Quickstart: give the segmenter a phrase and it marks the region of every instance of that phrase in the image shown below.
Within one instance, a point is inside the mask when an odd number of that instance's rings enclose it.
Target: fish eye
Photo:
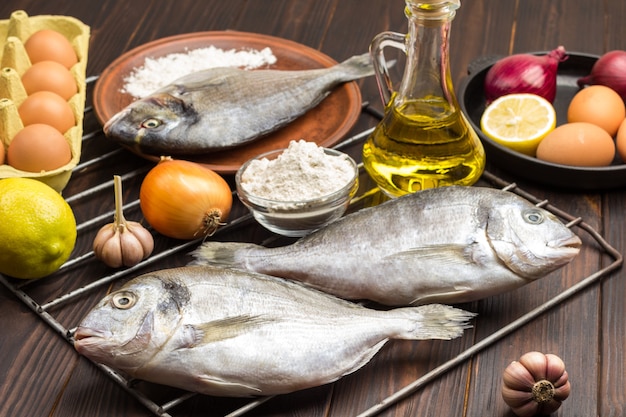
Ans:
[[[162,124],[161,120],[154,118],[150,118],[145,120],[141,123],[141,127],[149,129],[157,128],[158,127]]]
[[[112,298],[112,302],[113,306],[119,309],[125,310],[133,307],[136,303],[137,299],[136,295],[130,292],[123,291],[114,295]]]
[[[523,212],[523,217],[526,222],[530,224],[541,224],[544,220],[544,214],[538,209],[528,209]]]

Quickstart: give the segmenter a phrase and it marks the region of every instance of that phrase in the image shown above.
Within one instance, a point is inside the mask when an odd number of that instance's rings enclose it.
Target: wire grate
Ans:
[[[541,200],[526,192],[513,183],[509,183],[486,171],[482,179],[491,185],[513,192],[546,209],[564,220],[568,227],[577,227],[597,242],[601,251],[613,259],[608,265],[583,279],[534,309],[470,347],[454,358],[442,364],[372,407],[360,413],[358,417],[373,416],[400,401],[507,335],[621,267],[623,262],[622,255],[607,242],[602,236],[581,218],[563,211],[546,200]],[[0,275],[0,282],[15,295],[69,344],[73,344],[73,327],[62,324],[53,312],[66,305],[81,302],[84,295],[109,286],[113,283],[165,258],[189,251],[200,243],[202,238],[172,246],[154,254],[134,267],[116,271],[87,284],[70,290],[47,302],[39,303],[29,293],[45,279],[33,281],[16,280]],[[185,393],[167,402],[159,404],[137,389],[132,381],[105,365],[93,364],[148,409],[153,414],[160,417],[172,417],[169,411],[198,394]],[[65,197],[70,205],[83,203],[104,190],[111,190],[114,183],[110,180]],[[114,158],[124,151],[120,148],[79,163],[72,175],[80,175],[85,170],[97,164]],[[113,211],[108,211],[78,224],[78,234],[84,233],[113,217]],[[252,215],[245,213],[231,220],[215,233],[219,235],[253,221]],[[229,413],[226,417],[242,416],[273,397],[266,397],[254,400]],[[72,258],[62,266],[60,271],[82,265],[94,257],[93,251]],[[339,143],[335,148],[340,149],[363,141],[373,129],[367,129]],[[149,168],[143,167],[122,175],[123,182],[145,174]],[[89,146],[89,141],[101,134],[99,127],[83,136],[83,147]],[[138,199],[124,204],[124,210],[138,208]],[[380,118],[378,113],[364,103],[363,111]],[[367,192],[353,199],[353,205],[367,196]],[[98,77],[88,77],[87,84],[93,84]],[[92,109],[88,106],[85,113],[91,113]]]

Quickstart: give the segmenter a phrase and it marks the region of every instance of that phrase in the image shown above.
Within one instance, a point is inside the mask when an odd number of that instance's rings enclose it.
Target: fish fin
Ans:
[[[395,338],[411,340],[438,339],[448,340],[462,336],[464,330],[471,327],[468,321],[477,314],[442,304],[430,304],[421,306],[400,308],[388,311],[387,314],[403,317],[410,321],[410,327],[403,332],[396,335]]]
[[[231,242],[224,242],[206,241],[201,246],[191,253],[195,260],[191,262],[191,264],[198,265],[215,265],[235,267],[241,266],[239,261],[237,259],[237,254],[251,249],[263,248],[258,245],[249,243]]]
[[[150,343],[152,339],[152,335],[154,331],[154,313],[151,311],[149,311],[144,318],[141,324],[134,337],[122,345],[126,353],[136,353],[145,350]]]
[[[209,375],[199,375],[198,378],[201,384],[209,386],[211,390],[215,389],[222,395],[226,395],[230,394],[238,397],[259,395],[263,391],[259,388],[248,385],[235,382],[231,382]]]
[[[339,73],[343,74],[342,81],[349,81],[374,75],[374,70],[370,54],[365,52],[364,54],[352,56],[334,67]]]
[[[373,358],[380,350],[390,339],[384,339],[367,349],[358,357],[356,362],[353,363],[351,367],[344,372],[342,376],[348,375],[358,370],[370,362]]]
[[[215,68],[208,70],[194,72],[178,79],[158,91],[181,96],[196,91],[202,91],[210,87],[218,86],[226,83],[230,79],[234,77],[240,70],[236,68],[228,67],[221,68]],[[211,73],[211,77],[206,76],[207,73]]]
[[[435,302],[447,302],[444,300],[452,300],[449,302],[456,302],[461,299],[463,299],[465,295],[474,293],[474,289],[467,287],[456,287],[446,291],[439,290],[433,294],[428,294],[417,298],[410,303],[412,305],[422,305],[429,304]]]
[[[249,331],[253,328],[257,328],[261,325],[270,323],[273,320],[256,316],[242,315],[240,316],[235,316],[200,324],[191,324],[184,327],[184,334],[183,341],[178,348],[193,348],[201,345],[208,344],[235,337]]]
[[[421,259],[428,259],[440,262],[444,265],[447,263],[472,263],[471,259],[468,255],[468,247],[465,245],[451,245],[434,245],[410,249],[385,257],[388,259],[395,258],[414,257],[418,257]]]

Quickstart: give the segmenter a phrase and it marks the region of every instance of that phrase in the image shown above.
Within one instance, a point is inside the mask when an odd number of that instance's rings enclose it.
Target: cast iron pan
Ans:
[[[486,102],[483,90],[486,73],[499,57],[477,59],[470,66],[467,77],[462,82],[457,91],[460,106],[481,139],[487,155],[488,162],[518,177],[552,187],[590,191],[617,188],[626,186],[626,165],[617,156],[612,165],[605,167],[575,167],[545,162],[509,149],[489,139],[480,131],[480,119],[486,107]],[[568,53],[568,59],[559,64],[557,75],[557,94],[553,104],[557,114],[557,126],[566,122],[567,109],[570,101],[579,89],[577,83],[578,79],[589,74],[593,65],[599,57],[595,55],[576,53]],[[547,52],[532,52],[538,55],[548,54]]]

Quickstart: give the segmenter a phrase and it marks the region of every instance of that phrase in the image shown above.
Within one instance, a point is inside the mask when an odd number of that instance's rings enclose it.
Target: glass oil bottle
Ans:
[[[451,24],[461,0],[406,0],[405,13],[409,22],[407,35],[391,32],[382,32],[374,38],[370,47],[380,92],[385,108],[383,118],[365,142],[363,150],[364,167],[383,192],[392,198],[429,188],[452,185],[471,185],[479,179],[485,167],[485,153],[479,138],[460,110],[453,88],[449,63],[449,35]],[[407,56],[404,73],[397,92],[393,89],[383,52],[387,45],[403,50]]]

